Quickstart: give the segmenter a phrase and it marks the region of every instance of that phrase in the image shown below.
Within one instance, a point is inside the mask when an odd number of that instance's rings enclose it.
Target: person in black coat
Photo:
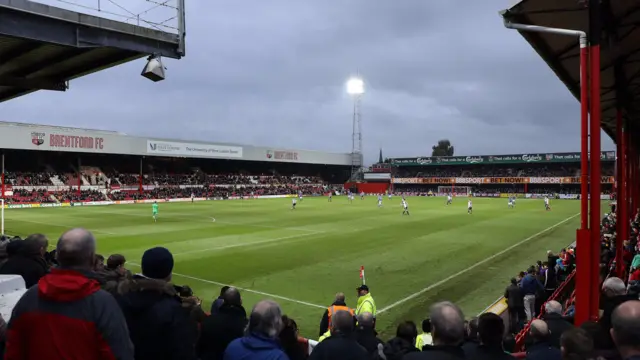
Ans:
[[[210,313],[213,314],[218,312],[224,301],[223,298],[224,293],[231,287],[228,286],[223,286],[221,289],[219,297],[212,302],[211,310]]]
[[[188,314],[183,308],[176,289],[170,282],[174,262],[171,253],[166,248],[158,247],[147,250],[143,255],[141,266],[143,275],[134,275],[132,279],[119,284],[117,299],[126,319],[130,334],[130,338],[134,345],[136,360],[195,360],[196,333],[192,328],[192,324]]]
[[[355,331],[355,337],[357,342],[366,349],[366,350],[373,359],[382,349],[384,344],[382,340],[378,338],[374,328],[374,323],[373,314],[366,312],[359,315],[357,319],[357,327]]]
[[[236,288],[228,287],[226,291],[222,296],[223,303],[217,310],[217,312],[210,315],[202,322],[201,332],[197,347],[197,354],[203,360],[214,360],[223,359],[224,352],[230,342],[244,335],[244,330],[248,322],[246,311],[242,306],[242,302],[240,293]]]
[[[534,319],[531,323],[529,332],[529,336],[533,343],[526,347],[526,360],[562,360],[562,356],[559,349],[550,345],[549,340],[549,331],[546,323],[542,320]]]
[[[280,332],[279,337],[280,343],[284,352],[290,360],[305,360],[307,356],[305,347],[298,341],[299,332],[297,324],[294,320],[283,314],[282,318],[283,328]]]
[[[521,289],[518,285],[516,278],[511,278],[510,285],[506,288],[504,296],[507,301],[509,320],[509,329],[510,333],[516,333],[520,330],[521,324],[526,318],[524,311],[524,297]]]
[[[478,335],[480,342],[480,344],[470,349],[465,351],[466,358],[476,360],[514,360],[514,357],[506,353],[503,348],[503,336],[505,329],[504,322],[500,316],[492,313],[483,313],[478,319]]]
[[[0,268],[0,274],[13,274],[22,276],[25,282],[26,289],[37,284],[40,279],[48,273],[48,267],[44,257],[48,247],[48,240],[43,234],[33,234],[22,241],[15,254],[10,257]]]
[[[420,351],[415,346],[415,341],[418,334],[416,325],[411,321],[407,321],[398,325],[396,335],[396,337],[392,339],[384,345],[383,352],[387,360],[402,360],[405,355],[414,352]]]
[[[349,312],[345,311],[337,311],[332,317],[331,332],[331,336],[325,339],[316,346],[311,353],[308,360],[369,360],[370,357],[366,350],[356,341],[353,335],[354,326],[353,322],[353,318]]]
[[[550,333],[549,340],[550,345],[560,349],[560,338],[564,332],[573,328],[573,325],[563,318],[562,313],[562,306],[558,301],[553,300],[547,302],[545,305],[545,314],[541,317],[547,324]]]

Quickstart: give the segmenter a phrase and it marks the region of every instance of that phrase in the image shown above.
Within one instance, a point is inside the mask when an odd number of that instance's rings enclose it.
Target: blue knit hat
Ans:
[[[169,250],[163,247],[156,247],[147,250],[143,255],[141,265],[143,275],[152,279],[165,279],[171,275],[174,264],[173,257]]]

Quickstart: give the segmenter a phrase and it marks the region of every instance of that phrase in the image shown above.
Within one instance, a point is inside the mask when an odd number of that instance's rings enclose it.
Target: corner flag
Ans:
[[[364,266],[361,266],[359,275],[362,281],[362,284],[365,285],[365,279]]]

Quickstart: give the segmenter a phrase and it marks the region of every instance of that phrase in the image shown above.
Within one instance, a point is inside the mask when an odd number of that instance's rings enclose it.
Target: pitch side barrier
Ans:
[[[5,205],[5,209],[45,208],[64,207],[89,206],[123,205],[132,204],[147,204],[155,202],[189,202],[193,200],[190,198],[174,198],[172,199],[155,199],[133,200],[98,201],[60,202],[62,203],[37,203],[15,204],[9,204]],[[233,196],[225,198],[220,197],[208,198],[194,198],[193,201],[216,201],[231,200],[254,199],[265,199],[288,198],[294,197],[297,195],[292,194],[288,195],[274,195],[252,196],[247,196],[243,197]]]
[[[580,177],[425,177],[399,178],[392,178],[391,182],[395,184],[448,184],[453,185],[457,184],[466,185],[493,184],[580,184]],[[616,180],[611,176],[601,176],[601,184],[613,184]]]

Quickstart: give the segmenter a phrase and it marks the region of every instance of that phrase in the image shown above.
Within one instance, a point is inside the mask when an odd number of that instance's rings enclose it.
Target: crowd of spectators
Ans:
[[[0,320],[0,345],[6,359],[86,359],[101,358],[149,360],[169,359],[200,360],[214,359],[235,360],[255,359],[276,360],[348,360],[514,359],[515,345],[513,335],[505,336],[505,324],[499,315],[484,313],[467,321],[461,309],[453,303],[445,301],[433,304],[420,327],[410,320],[399,323],[394,336],[385,341],[377,334],[375,318],[371,312],[340,309],[321,321],[319,333],[324,334],[309,354],[308,344],[301,342],[296,321],[285,314],[279,304],[268,300],[258,301],[248,313],[238,288],[224,286],[210,308],[204,309],[201,301],[189,287],[172,283],[173,256],[167,248],[157,247],[146,250],[140,259],[141,271],[135,275],[127,269],[127,259],[118,253],[106,258],[96,253],[96,239],[85,229],[72,229],[61,235],[54,251],[48,252],[49,241],[44,235],[34,234],[24,239],[1,239],[0,274],[21,274],[29,289],[15,305],[9,325]],[[599,323],[588,322],[576,328],[558,301],[545,302],[543,315],[537,318],[527,313],[531,321],[527,328],[526,359],[538,360],[634,359],[640,352],[640,302],[637,294],[629,293],[622,279],[610,277],[603,284],[604,311]],[[518,284],[515,278],[507,296],[511,303],[515,294],[522,294],[522,307],[531,302],[527,298],[544,272],[549,280],[551,268],[543,263],[527,272]],[[338,293],[331,308],[347,306],[345,295]],[[564,262],[563,258],[550,254],[548,262]],[[369,289],[362,286],[360,296],[367,296]]]
[[[38,190],[14,189],[13,191],[13,195],[5,198],[6,203],[9,204],[34,203],[32,202],[43,203],[51,203],[56,201],[50,197],[50,193],[46,190],[42,189]]]
[[[76,190],[71,189],[63,191],[55,192],[54,195],[59,202],[70,202],[93,201],[105,201],[106,199],[105,195],[101,192],[96,190],[82,190],[79,192]]]
[[[51,178],[54,174],[46,172],[5,172],[5,182],[14,186],[48,186],[52,185]]]
[[[548,164],[542,165],[538,164],[520,165],[509,166],[505,165],[480,164],[460,166],[453,165],[411,167],[401,167],[396,170],[396,177],[576,177],[580,176],[580,163],[574,164]],[[606,162],[601,164],[602,176],[614,176],[614,168],[613,163]]]

